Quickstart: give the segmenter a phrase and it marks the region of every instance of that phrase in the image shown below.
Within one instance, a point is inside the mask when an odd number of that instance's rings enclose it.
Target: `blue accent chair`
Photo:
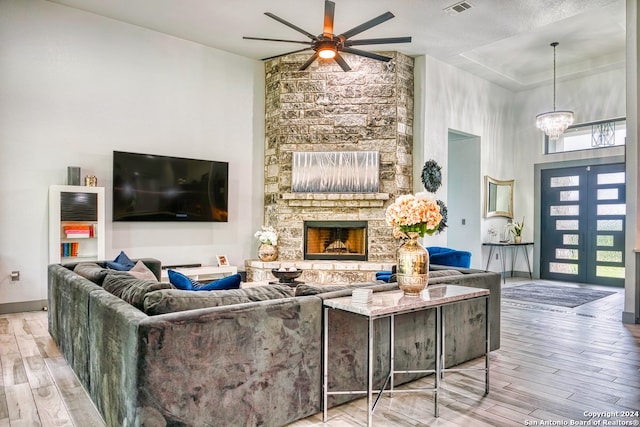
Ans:
[[[470,268],[471,252],[466,251],[462,251],[444,247],[432,246],[426,248],[429,253],[430,264],[442,265],[447,266],[466,268]]]

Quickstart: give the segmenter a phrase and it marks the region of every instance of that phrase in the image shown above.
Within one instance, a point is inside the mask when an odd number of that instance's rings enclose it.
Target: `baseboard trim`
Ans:
[[[10,303],[0,304],[0,314],[6,314],[24,312],[35,311],[39,311],[47,308],[47,300],[37,300],[33,301],[30,301],[14,303]]]
[[[635,313],[631,312],[624,312],[623,310],[622,315],[622,323],[629,324],[640,324],[640,319],[635,317]]]
[[[501,276],[504,278],[517,277],[521,277],[530,279],[530,275],[528,271],[517,271],[517,270],[512,272],[510,271],[504,272],[506,273],[501,273]],[[535,279],[531,279],[532,280],[534,280]]]

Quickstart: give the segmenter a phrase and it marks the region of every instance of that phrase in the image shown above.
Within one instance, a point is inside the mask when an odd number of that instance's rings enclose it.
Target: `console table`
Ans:
[[[488,270],[495,250],[498,250],[500,255],[501,260],[503,283],[506,283],[506,272],[505,251],[508,249],[512,250],[511,271],[511,277],[513,277],[514,266],[516,261],[519,249],[521,248],[524,253],[530,277],[532,279],[532,272],[528,252],[528,246],[533,246],[534,242],[523,242],[519,243],[503,242],[496,243],[483,243],[483,246],[490,246],[489,256],[487,261],[486,270]]]
[[[440,381],[445,371],[449,372],[474,370],[483,370],[485,374],[485,395],[489,394],[489,353],[490,349],[489,302],[490,290],[454,285],[436,285],[427,287],[419,296],[406,297],[402,290],[373,293],[372,300],[369,304],[354,303],[351,296],[324,300],[323,341],[324,348],[323,373],[323,422],[327,422],[328,396],[339,394],[367,394],[367,425],[371,427],[373,412],[383,392],[394,393],[424,391],[432,391],[434,395],[434,416],[438,418],[438,392],[440,388]],[[331,310],[339,310],[366,317],[368,324],[367,390],[329,391],[328,386],[329,374],[328,370],[329,336],[328,318]],[[485,298],[485,363],[483,368],[445,369],[445,330],[443,310],[448,305],[481,298]],[[395,316],[415,311],[428,309],[436,309],[435,336],[435,369],[427,370],[396,371],[394,366],[395,356]],[[390,371],[374,403],[373,401],[374,334],[373,329],[374,320],[388,317],[390,328]],[[403,390],[394,390],[393,376],[399,373],[434,373],[434,386],[430,388]],[[385,391],[388,383],[390,387]]]
[[[181,273],[194,280],[201,281],[214,280],[214,279],[229,275],[237,274],[237,266],[202,266],[198,267],[190,267],[174,268],[173,270]],[[163,269],[161,273],[161,282],[167,282],[169,281],[167,269]]]

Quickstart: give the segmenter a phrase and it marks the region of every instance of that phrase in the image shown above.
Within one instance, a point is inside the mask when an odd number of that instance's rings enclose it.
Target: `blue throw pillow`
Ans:
[[[173,270],[169,270],[168,273],[170,283],[178,289],[183,290],[204,291],[217,290],[240,289],[241,279],[240,274],[231,275],[221,278],[208,283],[202,283],[192,279],[183,274]]]
[[[169,282],[173,285],[178,289],[185,290],[194,290],[196,285],[201,285],[200,283],[191,279],[185,275],[174,270],[169,269],[168,272]]]
[[[241,282],[241,278],[240,274],[235,274],[233,275],[227,276],[199,286],[198,287],[194,286],[194,290],[202,291],[207,290],[218,290],[239,289]]]
[[[107,267],[115,270],[124,271],[128,271],[132,269],[136,265],[122,250],[119,255],[112,261],[107,261],[106,263]]]

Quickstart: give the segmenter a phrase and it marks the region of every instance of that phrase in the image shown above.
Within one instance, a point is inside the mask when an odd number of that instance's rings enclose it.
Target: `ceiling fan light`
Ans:
[[[553,111],[551,112],[543,113],[536,116],[536,126],[544,132],[548,136],[550,140],[557,140],[574,121],[574,113],[571,111]]]
[[[306,36],[311,40],[306,41],[288,40],[272,38],[242,37],[246,39],[305,44],[308,47],[283,54],[269,57],[262,60],[269,60],[283,56],[313,49],[314,53],[298,70],[305,71],[316,59],[333,59],[344,72],[352,70],[341,55],[340,51],[380,61],[389,62],[392,58],[352,48],[351,46],[394,43],[411,43],[411,37],[400,37],[347,40],[394,17],[391,12],[386,12],[347,31],[336,35],[334,33],[334,21],[335,3],[330,0],[325,0],[325,7],[323,33],[316,36],[289,22],[269,12],[265,12],[265,15],[277,21]]]
[[[335,49],[331,48],[322,48],[318,50],[318,55],[320,58],[327,59],[332,59],[336,56],[336,52]]]

